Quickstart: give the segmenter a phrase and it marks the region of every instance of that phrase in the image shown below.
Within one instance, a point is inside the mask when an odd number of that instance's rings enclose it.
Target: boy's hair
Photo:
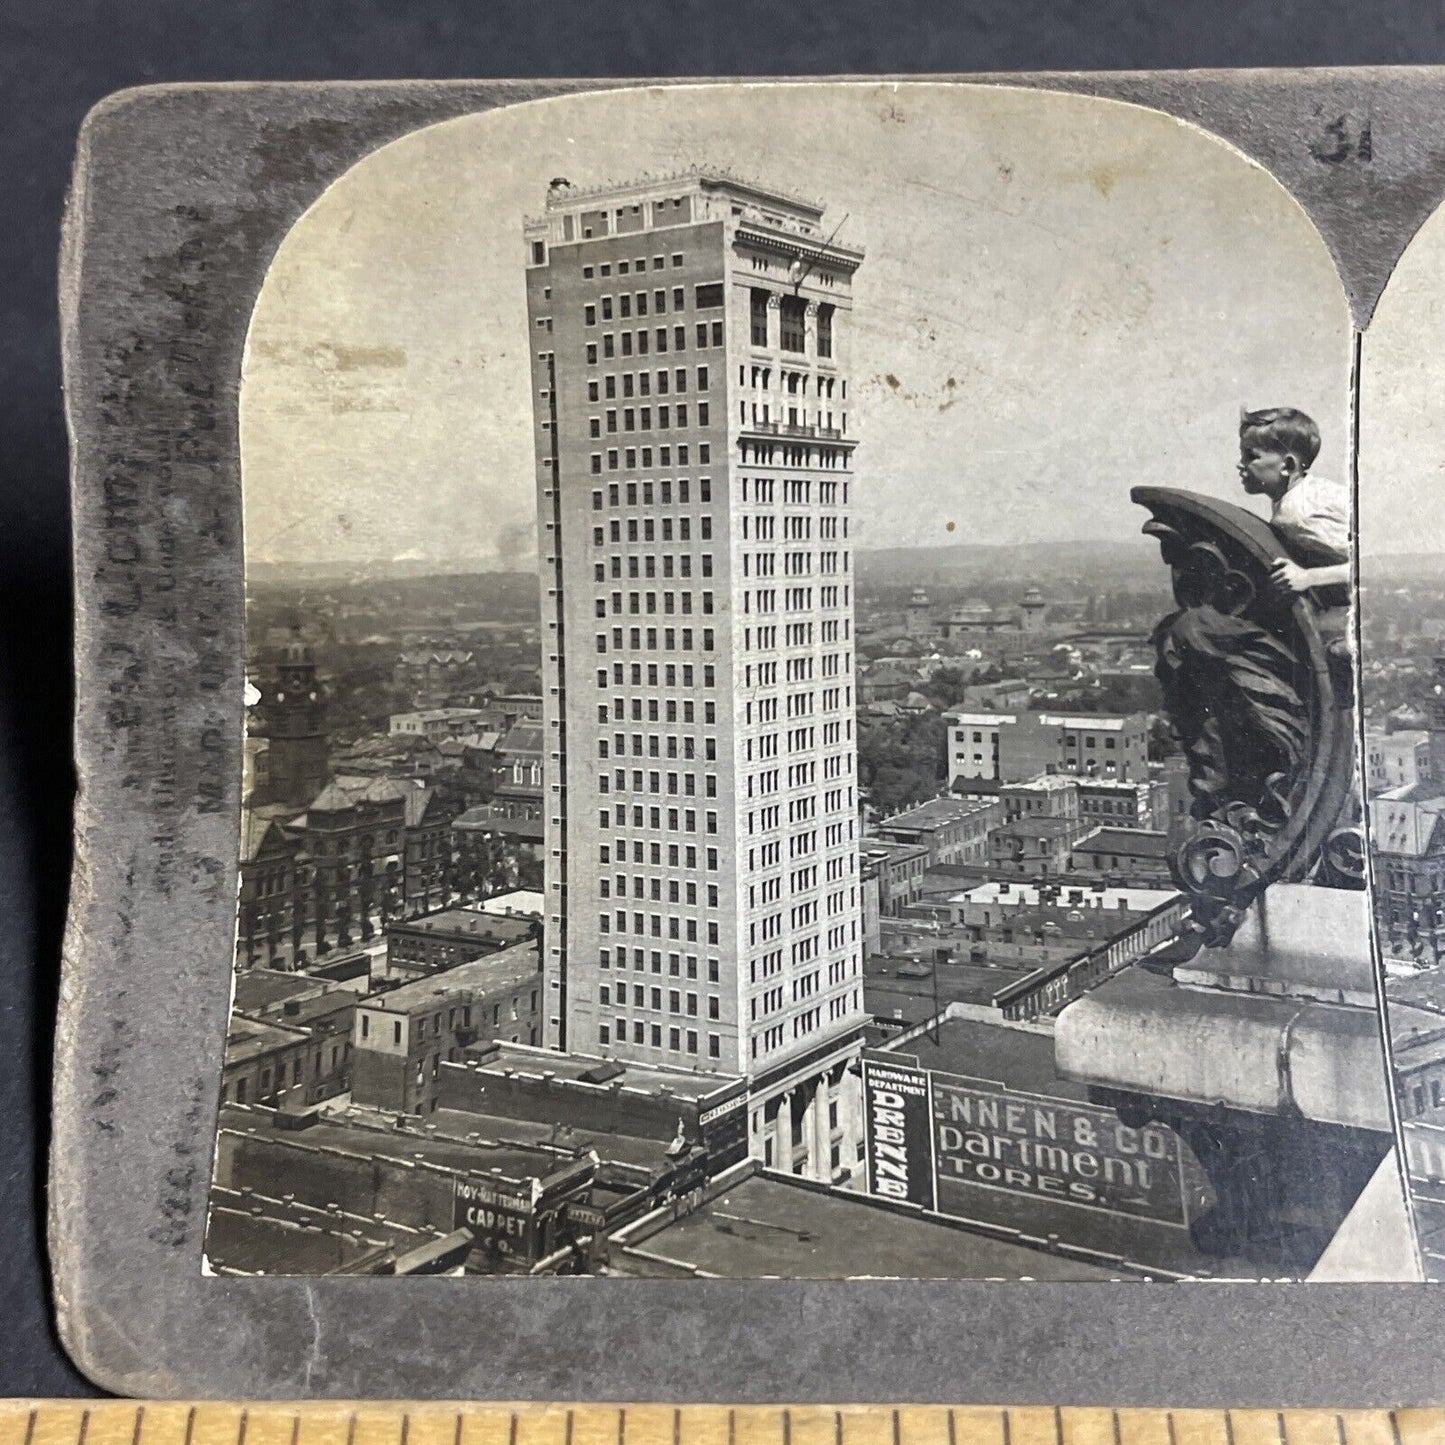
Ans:
[[[1249,432],[1262,432],[1280,451],[1296,455],[1303,472],[1307,472],[1317,456],[1321,445],[1321,438],[1318,426],[1308,415],[1294,408],[1273,408],[1241,414],[1240,437]]]

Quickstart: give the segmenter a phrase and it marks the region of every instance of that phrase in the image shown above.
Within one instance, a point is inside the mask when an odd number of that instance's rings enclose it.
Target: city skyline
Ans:
[[[1224,145],[1167,116],[1090,98],[917,86],[807,86],[807,112],[833,143],[809,148],[806,189],[828,192],[825,228],[878,259],[874,277],[860,276],[867,364],[857,380],[858,427],[868,433],[869,465],[891,485],[858,498],[858,542],[867,547],[1115,535],[1136,526],[1126,495],[1135,482],[1183,485],[1239,500],[1233,453],[1239,408],[1288,401],[1316,414],[1326,437],[1319,468],[1344,475],[1348,418],[1348,319],[1337,277],[1312,226],[1274,180]],[[528,350],[521,277],[508,219],[531,209],[555,175],[583,184],[710,160],[764,184],[790,181],[798,167],[786,136],[800,86],[758,88],[744,108],[730,89],[704,86],[569,98],[470,117],[412,134],[370,156],[331,187],[284,240],[257,304],[243,369],[242,430],[248,554],[257,564],[315,559],[489,569],[533,565],[526,394],[514,362]],[[967,152],[965,184],[937,173],[946,139]],[[883,503],[902,486],[918,504],[905,509]]]
[[[208,1256],[224,1272],[881,1274],[1046,1277],[1058,1241],[1061,1277],[1310,1276],[1390,1147],[1374,983],[1352,958],[1310,955],[1305,979],[1277,978],[1277,944],[1367,926],[1346,840],[1328,860],[1354,772],[1326,649],[1346,611],[1322,579],[1294,611],[1271,602],[1270,568],[1309,554],[1249,507],[1235,467],[1240,406],[1292,402],[1320,423],[1322,495],[1347,454],[1349,330],[1338,279],[1305,216],[1258,166],[1166,116],[1072,97],[918,87],[809,86],[817,144],[783,124],[800,87],[667,89],[523,106],[422,131],[375,152],[322,196],[274,257],[247,342],[240,430],[251,583],[308,560],[426,575],[487,557],[516,581],[252,591],[254,700],[246,739],[237,952]],[[832,1220],[853,1213],[867,1248],[782,1264],[771,1234],[812,1190]],[[713,1263],[689,1217],[728,1219],[742,1189],[746,1244]],[[1211,648],[1247,636],[1258,671],[1218,678]],[[1321,1050],[1337,1065],[1322,1091],[1289,1064]],[[335,1221],[284,1257],[276,1242],[313,1229],[318,1199]],[[1210,1070],[1222,1047],[1245,1060],[1222,1094]],[[929,1215],[926,1243],[898,1221],[899,1204]],[[881,559],[864,596],[857,546]],[[1207,732],[1214,705],[1237,714],[1238,727]],[[1269,933],[1253,903],[1277,883]],[[1254,1228],[1288,1204],[1290,1229]],[[519,602],[530,569],[539,612]]]

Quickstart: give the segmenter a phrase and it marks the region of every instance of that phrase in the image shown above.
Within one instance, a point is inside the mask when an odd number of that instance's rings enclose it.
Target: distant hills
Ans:
[[[290,586],[318,583],[355,583],[449,576],[505,575],[515,572],[515,567],[461,560],[444,561],[404,558],[358,561],[314,561],[281,563],[248,561],[246,568],[247,578],[252,584]]]
[[[418,575],[392,575],[379,568],[360,575],[354,568],[322,576],[303,570],[248,579],[248,605],[255,615],[274,620],[288,608],[299,607],[306,611],[344,612],[353,617],[375,617],[380,625],[425,617],[444,618],[455,626],[513,622],[535,622],[540,610],[539,580],[535,571],[424,572]]]
[[[989,545],[962,543],[939,546],[859,550],[856,565],[859,586],[946,585],[1036,584],[1047,593],[1051,581],[1088,579],[1094,585],[1107,586],[1110,582],[1136,584],[1152,575],[1142,569],[1157,568],[1160,584],[1167,583],[1155,541],[1139,534],[1118,540],[1087,540]]]
[[[1140,534],[1117,540],[1081,540],[991,545],[972,543],[857,550],[856,564],[859,586],[1037,584],[1047,592],[1051,581],[1087,579],[1100,587],[1113,583],[1139,584],[1142,569],[1162,569],[1156,543]],[[490,565],[383,559],[369,562],[253,563],[248,568],[248,579],[254,586],[357,585],[414,581],[426,578],[497,578],[536,577]]]

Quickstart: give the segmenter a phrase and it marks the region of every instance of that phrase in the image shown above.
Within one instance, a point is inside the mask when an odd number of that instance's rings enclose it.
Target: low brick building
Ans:
[[[352,1098],[357,1105],[421,1115],[435,1111],[440,1062],[461,1060],[466,1049],[479,1041],[495,1039],[536,1045],[541,1037],[541,980],[539,946],[532,940],[358,1001],[352,1037]]]
[[[1082,777],[1077,779],[1080,819],[1088,825],[1119,829],[1163,830],[1167,828],[1170,814],[1169,786],[1162,778],[1137,781]]]
[[[1080,825],[1076,819],[1040,816],[1019,818],[992,830],[989,836],[989,862],[991,871],[999,875],[1026,878],[1059,877],[1068,870],[1071,849],[1080,832]]]
[[[1167,854],[1168,834],[1162,831],[1131,827],[1097,827],[1074,844],[1070,856],[1071,870],[1082,881],[1101,882],[1130,887],[1172,886]]]
[[[1004,804],[1000,799],[981,796],[955,797],[942,796],[933,798],[878,822],[873,829],[876,838],[888,843],[925,846],[928,854],[928,866],[982,864],[988,860],[988,831],[1004,821]]]
[[[386,930],[388,976],[417,979],[510,948],[537,936],[537,927],[532,919],[501,916],[478,905],[445,909],[410,920],[390,923]]]
[[[876,839],[864,839],[861,848],[861,862],[864,868],[875,868],[877,872],[878,911],[881,917],[897,917],[907,905],[922,897],[924,875],[929,865],[929,849],[924,843],[894,843]]]

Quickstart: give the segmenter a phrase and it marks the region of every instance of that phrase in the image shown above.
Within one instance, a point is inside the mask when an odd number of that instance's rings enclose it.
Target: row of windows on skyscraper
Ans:
[[[601,333],[600,342],[584,342],[585,361],[588,366],[594,366],[605,360],[668,354],[670,338],[672,352],[680,353],[687,350],[687,327],[682,324],[669,327],[647,328]],[[695,350],[721,349],[725,344],[723,323],[719,321],[695,323]]]
[[[624,400],[636,397],[647,398],[653,395],[654,375],[656,392],[659,397],[671,394],[686,394],[688,390],[688,371],[685,366],[673,369],[661,368],[654,373],[649,371],[610,373],[602,378],[590,378],[587,383],[587,400],[593,404],[603,399],[613,400],[619,397]],[[709,366],[701,365],[696,368],[696,390],[703,392],[708,391],[710,386]]]
[[[639,464],[643,470],[653,467],[654,448],[649,446],[620,449],[612,448],[605,453],[605,467],[607,471],[616,471],[624,467],[629,471],[638,470]],[[667,444],[656,449],[657,466],[669,468],[672,464],[672,448]],[[676,464],[680,467],[690,466],[690,449],[688,444],[677,444],[676,449]],[[604,469],[604,453],[597,452],[590,455],[590,470],[593,475],[600,475]],[[709,465],[712,459],[710,443],[699,443],[697,461],[699,465]]]
[[[620,413],[620,430],[625,433],[653,431],[655,416],[657,430],[689,429],[689,413],[687,404],[679,402],[674,406],[660,404],[655,407],[623,408]],[[610,435],[619,432],[619,410],[609,408],[605,414],[605,433]],[[696,407],[697,426],[703,428],[711,426],[709,402],[699,402]],[[589,419],[589,437],[598,440],[604,433],[604,418],[594,416]]]
[[[614,319],[614,303],[616,319],[629,319],[635,314],[638,318],[649,316],[649,299],[652,311],[656,315],[667,313],[669,293],[667,287],[650,290],[643,289],[633,293],[602,294],[597,301],[584,304],[584,324],[589,327]],[[722,283],[703,283],[695,287],[695,305],[699,310],[720,308],[725,303]],[[686,289],[681,285],[671,288],[671,308],[674,313],[686,309]]]

